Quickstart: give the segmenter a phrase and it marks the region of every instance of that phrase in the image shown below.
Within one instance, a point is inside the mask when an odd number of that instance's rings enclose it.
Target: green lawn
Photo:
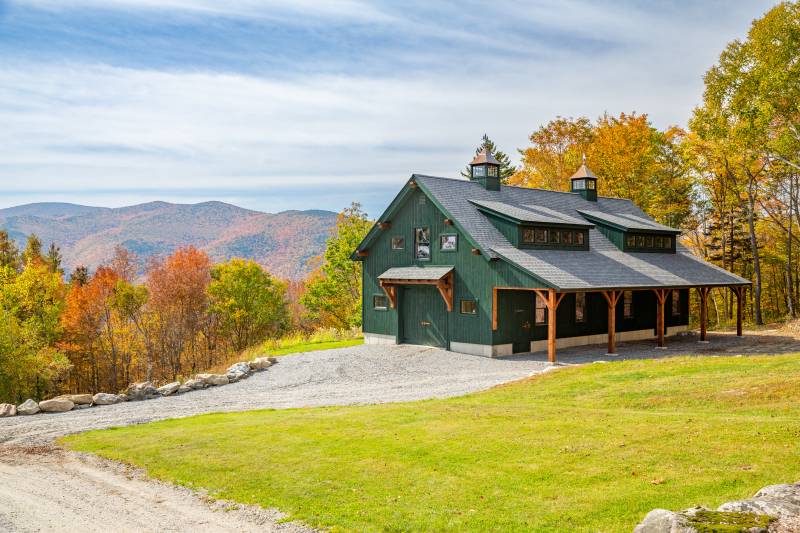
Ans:
[[[353,531],[628,531],[653,507],[680,509],[698,504],[717,505],[729,499],[747,497],[765,484],[800,480],[800,355],[783,356],[683,358],[618,362],[560,369],[544,375],[462,398],[400,404],[216,414],[82,434],[63,439],[70,447],[143,466],[153,477],[207,490],[218,497],[278,508],[313,525]]]
[[[275,348],[270,348],[260,352],[261,356],[280,356],[289,354],[348,347],[363,344],[363,338],[357,338],[355,339],[349,339],[328,341],[316,342],[304,342],[282,346]]]

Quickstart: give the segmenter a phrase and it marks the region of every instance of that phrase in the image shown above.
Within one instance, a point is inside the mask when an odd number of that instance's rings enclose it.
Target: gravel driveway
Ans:
[[[42,414],[0,419],[0,532],[49,532],[162,531],[228,531],[238,533],[261,531],[295,533],[312,531],[302,524],[282,522],[279,510],[233,505],[207,500],[187,489],[146,480],[141,472],[116,463],[55,448],[49,445],[58,436],[89,430],[213,412],[273,408],[378,403],[449,397],[476,391],[543,371],[548,365],[529,356],[495,360],[412,346],[364,346],[281,357],[276,365],[239,383],[170,397],[86,409],[58,414]]]
[[[93,408],[57,414],[42,414],[0,419],[0,443],[25,446],[47,444],[59,436],[90,430],[214,412],[331,405],[364,404],[405,401],[455,396],[488,388],[542,371],[548,365],[529,356],[494,359],[465,355],[428,347],[362,345],[341,349],[312,352],[282,357],[277,364],[238,383],[170,397]]]

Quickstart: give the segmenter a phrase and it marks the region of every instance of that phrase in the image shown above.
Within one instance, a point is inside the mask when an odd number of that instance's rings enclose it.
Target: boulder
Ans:
[[[96,405],[110,405],[119,403],[123,401],[123,398],[118,395],[114,394],[106,393],[98,393],[93,396],[93,403]]]
[[[40,411],[38,403],[31,399],[28,399],[17,407],[17,413],[20,415],[31,415],[39,413]]]
[[[90,408],[94,405],[92,404],[75,404],[74,409],[74,410],[78,410],[83,409]]]
[[[687,533],[693,531],[693,528],[688,527],[686,518],[682,515],[678,513],[663,509],[654,509],[647,514],[642,522],[634,528],[634,533]]]
[[[181,394],[192,391],[193,390],[191,387],[187,386],[184,384],[185,385],[181,385],[177,390],[177,394]]]
[[[230,382],[236,382],[249,376],[252,371],[248,362],[240,362],[233,365],[227,369],[226,374]]]
[[[178,391],[181,385],[180,382],[176,381],[162,386],[157,389],[158,393],[163,396],[168,396],[173,394]]]
[[[72,401],[66,398],[54,398],[52,399],[43,401],[38,404],[40,411],[45,412],[56,413],[69,411],[73,409],[75,405]]]
[[[250,362],[249,365],[252,370],[257,371],[265,370],[270,367],[274,363],[267,357],[259,357]]]
[[[795,517],[800,516],[800,483],[788,484],[773,485],[762,488],[750,499],[728,502],[721,505],[717,511],[736,512],[741,512],[766,515],[777,517]]]
[[[216,386],[229,384],[229,380],[227,376],[223,374],[197,374],[194,379],[200,381],[206,385]]]
[[[93,396],[90,394],[74,394],[72,395],[65,395],[64,397],[72,402],[77,405],[91,405],[93,402]]]
[[[129,400],[136,401],[150,399],[158,397],[160,394],[154,385],[150,381],[131,384],[126,390],[125,393]]]
[[[0,417],[12,417],[17,415],[17,407],[12,404],[2,403],[0,406]]]
[[[194,378],[196,379],[191,379],[186,381],[181,388],[187,387],[190,390],[205,389],[208,385],[201,379]]]

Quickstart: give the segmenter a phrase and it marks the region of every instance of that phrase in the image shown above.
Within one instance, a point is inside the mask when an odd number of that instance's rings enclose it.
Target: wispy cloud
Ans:
[[[438,2],[391,3],[176,0],[35,0],[0,2],[0,125],[0,204],[16,203],[21,198],[102,198],[105,203],[123,204],[134,198],[173,198],[182,190],[186,196],[245,198],[248,206],[278,210],[283,206],[340,208],[342,194],[365,200],[373,213],[412,171],[456,177],[481,135],[487,131],[507,153],[524,146],[531,131],[557,114],[588,116],[634,110],[649,113],[657,125],[683,124],[701,95],[702,75],[728,40],[746,33],[750,21],[769,7],[767,3],[601,3],[580,1],[482,4]],[[332,190],[338,195],[326,206]]]

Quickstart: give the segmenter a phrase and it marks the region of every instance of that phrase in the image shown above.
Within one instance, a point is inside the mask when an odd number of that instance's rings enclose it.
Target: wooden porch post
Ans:
[[[707,342],[707,317],[708,313],[707,300],[708,295],[711,289],[710,287],[697,287],[700,299],[700,342]]]
[[[566,293],[557,294],[554,289],[548,289],[546,295],[543,289],[534,289],[534,291],[546,304],[548,315],[547,319],[548,329],[548,360],[551,364],[556,362],[556,321],[557,309],[559,305]]]
[[[622,294],[622,291],[613,291],[602,291],[602,294],[607,301],[608,309],[608,344],[607,355],[616,355],[615,331],[616,317],[616,307],[619,299]]]
[[[742,305],[743,295],[745,288],[741,286],[730,286],[731,290],[735,293],[737,302],[737,336],[740,337],[743,335],[743,312]]]
[[[660,349],[665,347],[664,340],[664,330],[665,322],[664,311],[665,301],[670,289],[653,289],[654,292],[657,298],[657,345]]]

